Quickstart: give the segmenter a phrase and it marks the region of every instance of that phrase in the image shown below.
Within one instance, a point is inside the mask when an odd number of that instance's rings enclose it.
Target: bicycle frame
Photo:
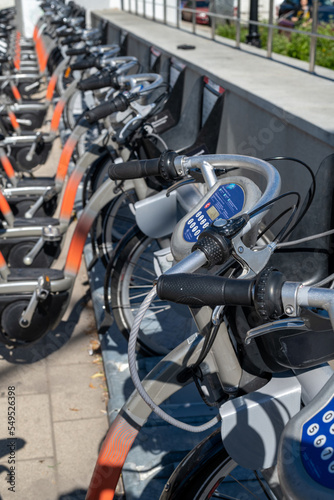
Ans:
[[[96,192],[92,197],[83,211],[78,221],[72,237],[63,271],[58,271],[46,269],[32,269],[28,270],[33,274],[31,278],[26,274],[23,280],[20,273],[15,274],[15,269],[9,269],[3,256],[0,251],[0,304],[9,297],[16,296],[21,296],[26,299],[30,297],[30,304],[18,320],[31,320],[38,303],[36,300],[36,290],[39,286],[38,277],[44,274],[48,275],[52,271],[57,273],[56,278],[50,277],[50,293],[58,294],[60,293],[67,294],[61,308],[57,306],[50,316],[52,319],[52,329],[56,327],[60,321],[70,299],[74,283],[80,267],[84,247],[87,237],[96,218],[99,214],[101,209],[115,197],[113,181],[107,180]],[[29,228],[30,234],[35,234],[37,230],[36,228]],[[6,279],[12,274],[10,281]],[[12,232],[17,231],[13,227]]]
[[[95,468],[87,495],[86,500],[112,499],[126,457],[140,429],[149,417],[151,410],[135,390],[130,398],[123,407],[111,426],[102,448]],[[183,387],[185,383],[181,383],[179,377],[180,373],[198,358],[203,342],[201,334],[184,342],[164,358],[158,364],[145,378],[142,384],[146,392],[156,404],[160,404]],[[227,330],[225,323],[220,323],[218,334],[205,361],[209,374],[217,374],[221,384],[229,393],[233,394],[239,384],[241,376],[241,368]],[[281,390],[281,381],[278,376],[276,383],[272,389],[271,400],[285,405],[288,409],[287,414],[292,415],[300,406],[300,396],[299,385],[295,384],[291,390],[291,397],[287,397],[286,383],[283,378],[284,390]],[[182,165],[202,167],[205,163],[207,169],[202,172],[209,186],[213,186],[216,180],[211,165],[219,165],[220,156],[210,156],[191,160],[188,165],[188,159],[177,163],[178,168]],[[212,311],[207,306],[192,314],[200,332],[205,332],[211,320]],[[272,187],[266,192],[266,196],[274,196],[279,189],[279,182],[274,180],[268,172],[267,183]],[[187,264],[182,261],[176,266],[190,266],[190,259]],[[200,259],[192,268],[200,267],[203,263]],[[263,202],[263,198],[255,204],[259,206]],[[172,268],[170,272],[178,272]]]

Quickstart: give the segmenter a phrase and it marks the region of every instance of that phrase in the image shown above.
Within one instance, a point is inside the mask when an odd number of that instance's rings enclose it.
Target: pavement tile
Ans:
[[[2,392],[7,390],[7,386],[15,386],[16,395],[38,394],[47,393],[46,365],[45,360],[41,360],[37,353],[35,360],[40,359],[39,361],[33,362],[34,357],[32,352],[27,353],[27,349],[21,349],[19,351],[26,351],[21,354],[17,352],[13,353],[13,357],[9,355],[7,359],[0,359],[0,378],[1,382],[0,391],[0,398]],[[24,362],[25,358],[29,361]]]
[[[77,490],[79,499],[80,490],[86,491],[88,487],[91,476],[94,469],[100,445],[107,431],[107,417],[103,418],[96,418],[81,420],[54,423],[54,428],[56,447],[57,461],[58,463],[57,467],[59,479],[59,487],[60,499],[63,500],[69,492]]]
[[[16,397],[16,405],[15,409],[16,413],[15,432],[15,436],[17,440],[16,450],[16,459],[19,460],[52,457],[54,453],[52,442],[52,435],[49,396],[46,394],[29,394]],[[1,397],[0,402],[0,459],[8,454],[7,443],[8,432],[7,415],[7,397]]]
[[[52,407],[52,413],[54,422],[92,418],[102,418],[106,408],[103,395],[105,385],[104,376],[99,376],[102,372],[102,365],[92,362],[74,365],[68,365],[65,370],[63,366],[51,366],[48,368]],[[87,362],[92,359],[87,353]]]
[[[96,325],[91,301],[85,294],[83,297],[83,288],[81,284],[81,291],[80,296],[72,298],[72,302],[70,306],[70,314],[67,320],[62,320],[58,327],[53,333],[53,344],[54,348],[47,359],[48,366],[56,366],[90,362],[90,358],[88,354],[91,339],[96,337]]]
[[[8,484],[6,481],[6,471],[2,472],[2,467],[0,463],[0,488],[2,500],[24,499],[25,500],[58,500],[57,486],[56,481],[56,470],[53,458],[46,458],[40,459],[17,461],[15,465],[15,474],[16,478],[15,485],[15,493],[8,491]],[[9,466],[5,462],[3,466]]]

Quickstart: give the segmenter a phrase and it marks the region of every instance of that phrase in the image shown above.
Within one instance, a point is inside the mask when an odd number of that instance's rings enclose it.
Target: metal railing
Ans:
[[[236,28],[235,47],[241,50],[241,29],[243,25],[249,26],[252,25],[266,27],[268,30],[266,49],[266,58],[272,58],[273,50],[273,39],[275,30],[288,33],[298,33],[306,36],[310,38],[309,63],[308,68],[309,72],[314,73],[316,62],[316,52],[317,40],[321,38],[327,39],[334,42],[334,36],[325,35],[317,33],[318,23],[318,10],[319,4],[318,0],[313,0],[312,5],[312,22],[311,31],[306,31],[279,25],[274,23],[274,0],[269,0],[269,5],[268,22],[248,20],[250,19],[241,18],[241,0],[237,0],[237,14],[232,16],[220,14],[210,11],[206,12],[210,19],[211,28],[208,32],[211,39],[217,41],[216,29],[217,21],[221,20],[235,23]],[[191,31],[195,34],[199,33],[196,22],[196,0],[192,0],[192,8],[186,8],[181,6],[180,0],[175,0],[174,5],[172,0],[121,0],[121,6],[122,10],[168,25],[175,26],[179,29],[185,30],[181,22],[182,12],[186,12],[191,14]],[[203,36],[203,31],[200,32],[201,36]]]

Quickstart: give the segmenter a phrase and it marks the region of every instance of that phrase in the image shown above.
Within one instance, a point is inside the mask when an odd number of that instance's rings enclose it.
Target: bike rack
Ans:
[[[126,500],[135,500],[159,497],[167,480],[177,465],[186,454],[203,439],[205,433],[197,434],[187,433],[169,425],[152,414],[137,438],[129,454],[122,472],[123,483],[126,494]],[[104,316],[104,294],[103,290],[105,267],[98,260],[88,272],[95,315],[100,340],[104,366],[110,398],[108,404],[108,417],[110,425],[116,417],[118,412],[134,389],[129,372],[127,354],[127,343],[115,324],[112,317]],[[212,152],[216,152],[221,115],[223,111],[224,95],[223,89],[212,91],[213,82],[208,86],[204,78],[198,82],[198,96],[200,104],[194,113],[198,124],[203,124],[190,148],[204,147],[206,140]],[[192,424],[201,424],[213,417],[215,410],[204,405],[195,386],[191,384],[164,403],[162,408],[176,418]],[[139,373],[142,379],[159,361],[159,357],[145,357],[138,355]],[[83,251],[87,269],[93,258],[92,245],[88,241]],[[185,68],[181,68],[174,87],[184,84]],[[188,109],[189,117],[194,100],[189,98]],[[210,92],[208,102],[203,93]],[[82,198],[78,192],[78,200]],[[240,480],[248,478],[241,476]],[[213,428],[206,433],[211,433]]]

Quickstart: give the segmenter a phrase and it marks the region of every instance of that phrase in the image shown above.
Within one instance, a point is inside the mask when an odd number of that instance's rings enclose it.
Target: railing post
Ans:
[[[315,68],[316,55],[316,51],[317,37],[316,38],[318,19],[318,0],[313,0],[312,24],[312,32],[310,42],[309,66],[309,71],[313,73]]]
[[[269,23],[268,30],[267,49],[267,57],[270,58],[272,57],[273,33],[273,26],[272,28],[274,16],[273,14],[274,6],[274,0],[270,0],[269,5]]]
[[[216,24],[216,17],[214,16],[210,16],[211,28],[211,36],[212,40],[215,40]]]
[[[135,14],[138,15],[138,0],[135,0]]]
[[[157,20],[156,19],[155,12],[156,12],[155,7],[156,7],[155,0],[152,0],[152,13],[153,21]]]
[[[163,20],[164,24],[167,24],[167,0],[164,0],[164,2],[163,7],[164,5],[163,14]]]
[[[240,18],[241,14],[241,0],[238,0],[237,5],[237,11],[236,30],[236,47],[239,48],[240,48],[241,29],[241,22]]]
[[[195,11],[195,12],[192,12],[191,17],[193,25],[193,33],[196,33],[196,4],[196,0],[192,0],[191,5],[192,10]]]
[[[181,4],[179,0],[176,0],[176,25],[178,30],[180,27],[180,20],[181,14],[180,7],[181,9]]]

